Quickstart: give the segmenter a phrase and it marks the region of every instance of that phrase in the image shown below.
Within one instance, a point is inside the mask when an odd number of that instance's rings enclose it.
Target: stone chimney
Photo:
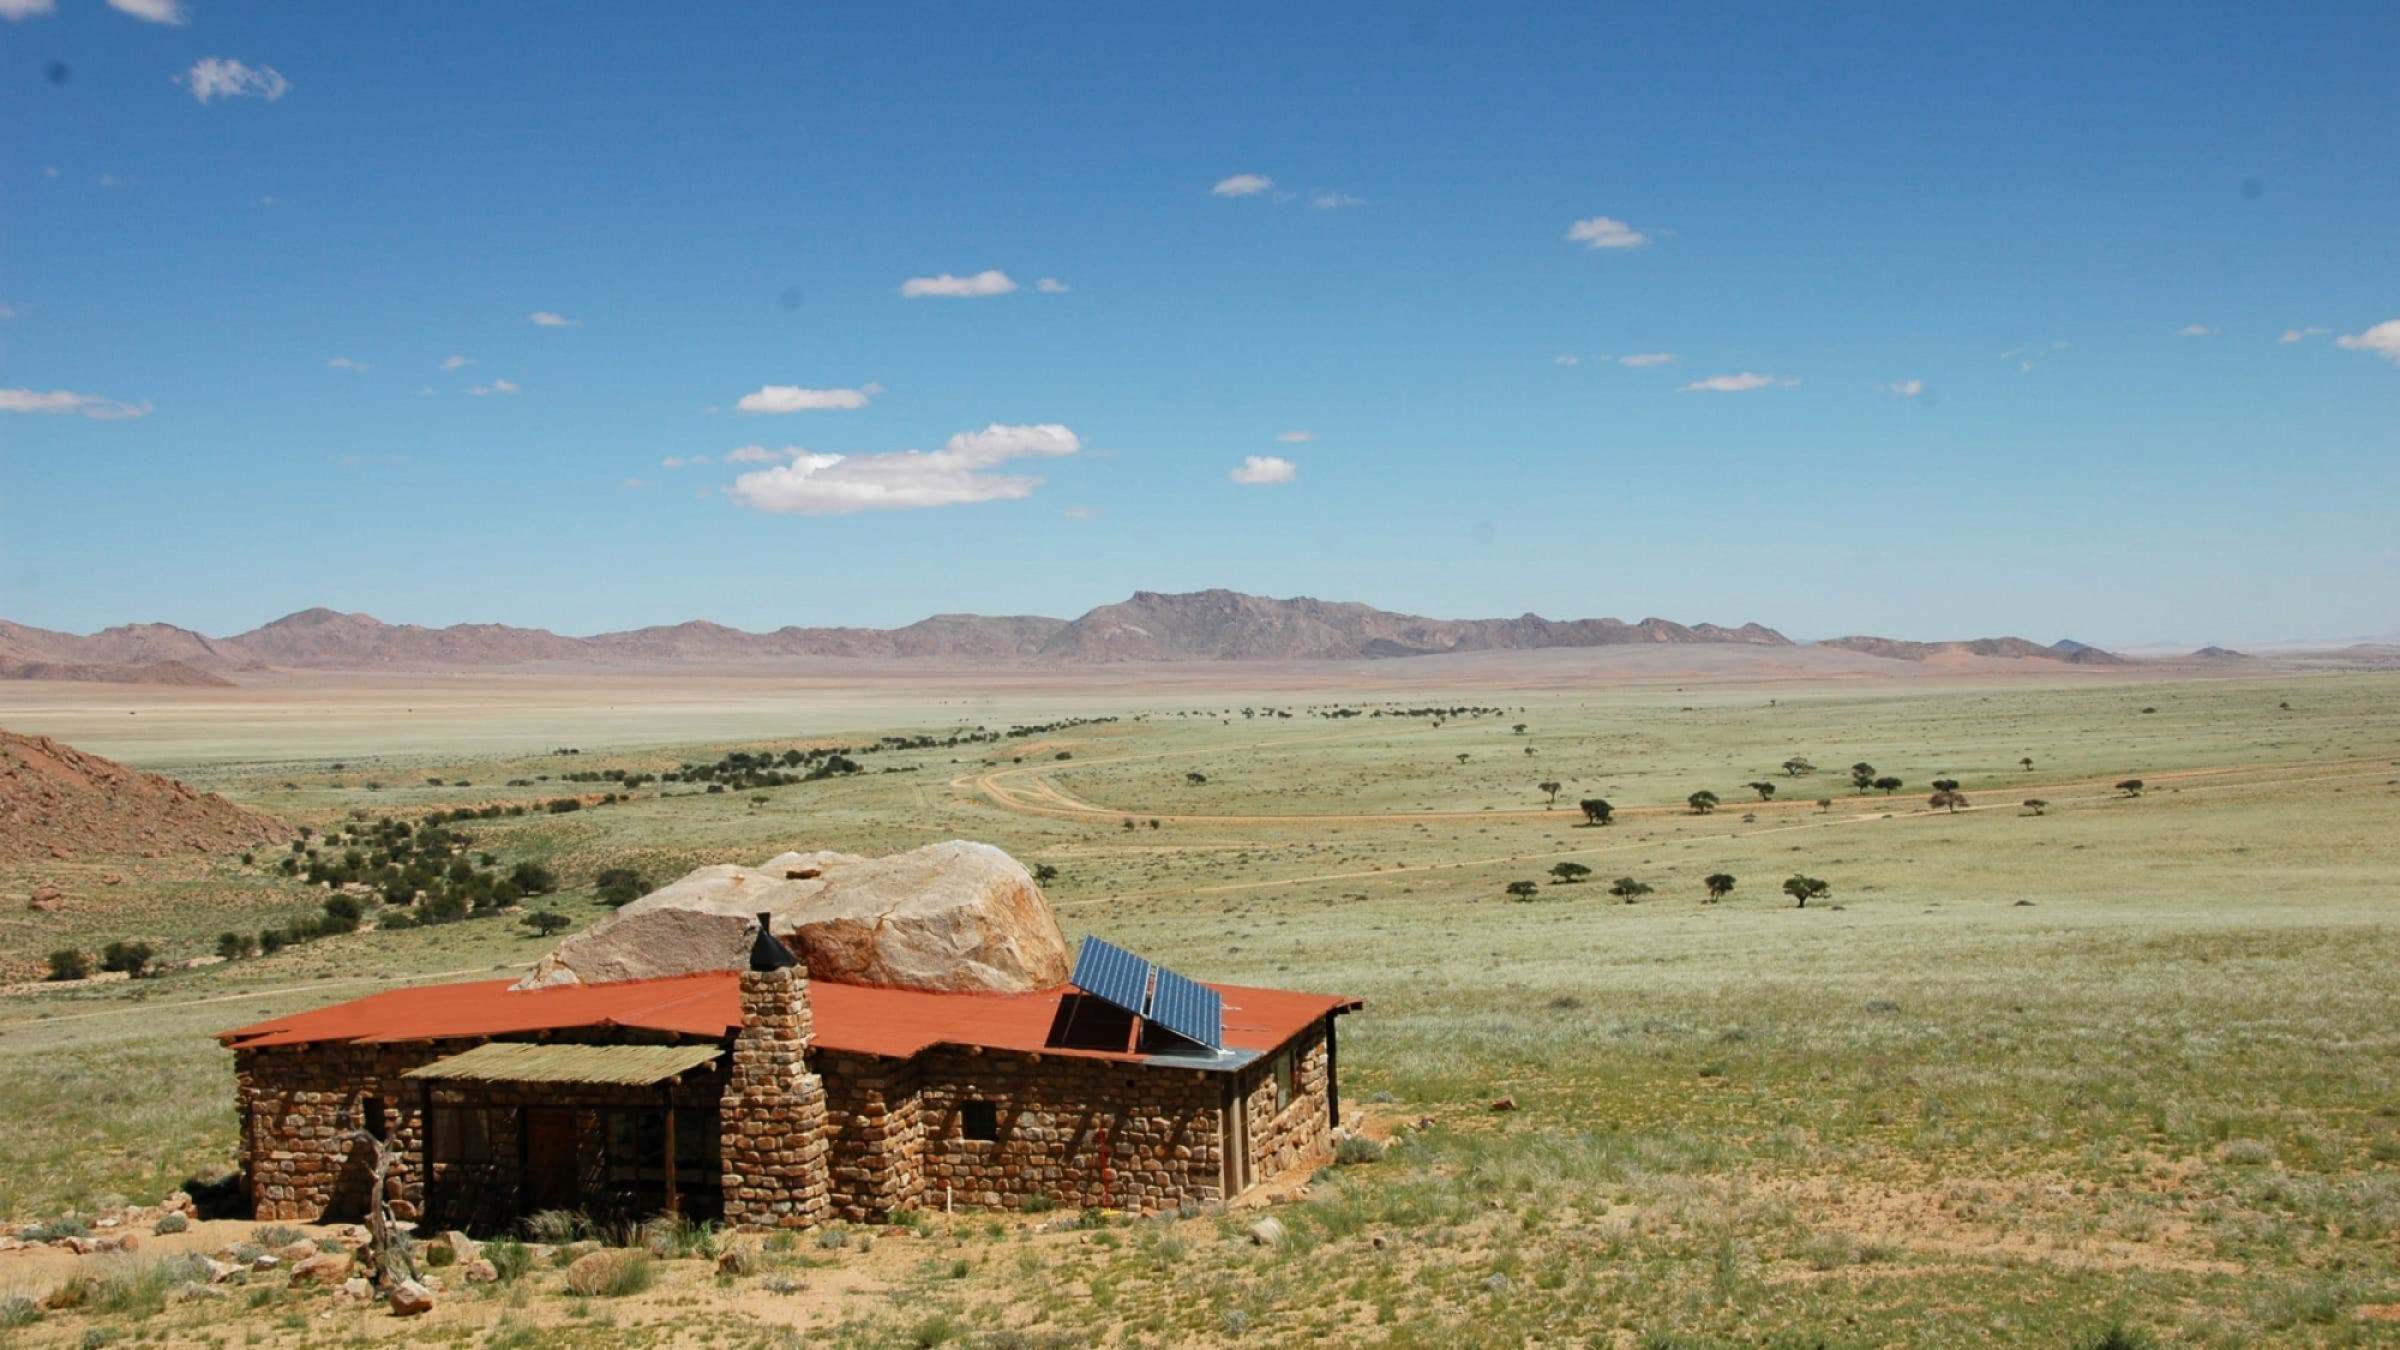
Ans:
[[[824,1217],[830,1201],[826,1096],[820,1076],[808,1070],[812,1023],[806,969],[771,931],[769,914],[761,914],[747,968],[740,975],[742,1023],[733,1045],[731,1069],[720,1107],[725,1220],[735,1226],[789,1228],[812,1226]]]

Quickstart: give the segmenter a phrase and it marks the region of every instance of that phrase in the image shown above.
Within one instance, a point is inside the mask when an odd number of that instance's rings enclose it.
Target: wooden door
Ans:
[[[1228,1074],[1222,1116],[1221,1144],[1224,1200],[1230,1202],[1246,1190],[1249,1183],[1248,1093],[1243,1089],[1242,1074]]]
[[[524,1175],[524,1207],[529,1213],[550,1209],[572,1209],[580,1207],[576,1168],[576,1146],[573,1111],[563,1108],[527,1108],[522,1112]]]

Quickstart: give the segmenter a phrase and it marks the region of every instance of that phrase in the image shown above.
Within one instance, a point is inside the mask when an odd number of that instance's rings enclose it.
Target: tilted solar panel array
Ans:
[[[1098,938],[1087,936],[1082,942],[1070,981],[1080,990],[1216,1053],[1223,1050],[1222,998],[1216,991]]]
[[[1070,981],[1083,992],[1119,1007],[1136,1016],[1147,1016],[1149,986],[1153,967],[1149,961],[1103,940],[1087,936],[1082,942]]]
[[[1150,1017],[1158,1025],[1214,1051],[1223,1049],[1223,999],[1218,992],[1162,967],[1157,970]]]

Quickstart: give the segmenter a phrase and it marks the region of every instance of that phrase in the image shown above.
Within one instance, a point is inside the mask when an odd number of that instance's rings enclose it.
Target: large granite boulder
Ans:
[[[979,843],[950,841],[876,859],[825,851],[784,853],[756,869],[724,864],[703,868],[635,902],[553,949],[517,987],[534,988],[740,968],[747,959],[759,913],[770,914],[772,931],[805,960],[812,978],[936,991],[1021,992],[1061,985],[1070,971],[1068,947],[1044,895],[1025,868],[1002,850]]]

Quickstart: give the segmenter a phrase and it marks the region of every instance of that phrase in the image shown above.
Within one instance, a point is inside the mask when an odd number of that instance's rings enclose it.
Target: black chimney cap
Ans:
[[[755,972],[766,972],[795,967],[800,964],[793,954],[771,931],[771,914],[762,912],[758,916],[758,931],[749,955],[748,970]]]

